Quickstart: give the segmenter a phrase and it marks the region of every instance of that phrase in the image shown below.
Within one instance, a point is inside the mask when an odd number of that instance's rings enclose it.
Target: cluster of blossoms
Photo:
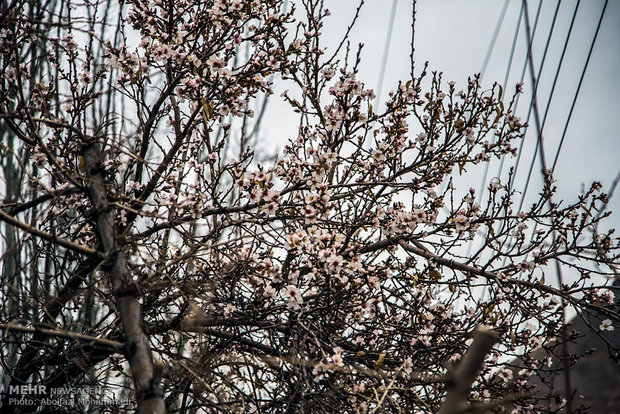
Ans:
[[[168,367],[163,374],[165,398],[180,411],[191,405],[204,410],[275,412],[367,412],[385,409],[395,412],[437,412],[447,392],[447,367],[459,363],[471,345],[473,332],[483,323],[499,337],[468,397],[471,401],[490,404],[506,395],[519,395],[508,409],[535,412],[536,397],[529,397],[529,380],[546,369],[547,360],[533,357],[535,351],[553,352],[563,340],[561,327],[565,302],[579,310],[600,309],[596,325],[603,334],[616,327],[614,293],[597,278],[612,275],[618,260],[618,244],[611,232],[597,233],[607,199],[597,182],[571,205],[557,202],[552,175],[546,174],[540,200],[527,211],[515,212],[512,181],[491,180],[486,198],[472,190],[459,192],[457,176],[494,157],[512,156],[526,125],[514,114],[515,98],[505,103],[500,85],[485,89],[476,75],[461,89],[426,70],[393,88],[384,108],[371,108],[376,94],[359,80],[360,50],[354,63],[326,56],[319,35],[328,12],[315,1],[304,2],[306,17],[296,23],[282,1],[232,0],[126,1],[122,30],[134,30],[139,43],[134,45],[122,36],[107,42],[92,36],[82,43],[77,29],[53,40],[61,52],[39,53],[52,64],[30,74],[8,57],[16,50],[35,48],[17,28],[0,27],[1,71],[0,110],[21,146],[5,153],[28,155],[10,165],[22,177],[34,177],[5,208],[14,217],[27,212],[24,228],[47,243],[43,249],[24,237],[31,264],[43,278],[22,289],[33,294],[18,317],[41,317],[54,328],[74,319],[75,312],[88,309],[83,330],[101,338],[122,338],[128,315],[118,313],[141,306],[140,319],[130,326],[145,326],[141,343]],[[274,163],[249,147],[260,130],[252,108],[271,92],[271,78],[278,76],[296,88],[282,96],[300,116],[300,127]],[[125,372],[113,355],[78,345],[68,348],[66,372],[92,374],[105,369]],[[559,289],[544,280],[545,269],[555,260],[579,276]],[[123,306],[110,306],[105,279],[121,267],[125,273],[108,288]],[[57,361],[55,350],[39,339],[41,360]],[[466,245],[473,240],[481,246],[465,257]],[[519,370],[506,367],[508,357],[519,360]],[[19,360],[15,372],[27,372],[28,364]],[[45,311],[32,310],[32,303],[43,303]],[[18,79],[31,88],[17,88]]]

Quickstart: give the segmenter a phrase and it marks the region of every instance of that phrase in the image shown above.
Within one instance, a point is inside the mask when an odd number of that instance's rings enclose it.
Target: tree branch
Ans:
[[[133,280],[128,267],[125,253],[117,240],[114,212],[114,208],[109,201],[105,181],[102,163],[103,153],[94,142],[84,142],[81,149],[86,173],[88,194],[95,213],[96,229],[101,246],[107,254],[112,256],[106,269],[114,296],[117,304],[118,314],[121,320],[126,343],[126,355],[130,368],[135,388],[138,405],[138,413],[161,414],[165,413],[165,405],[161,388],[155,371],[152,354],[148,338],[143,330],[138,288]]]
[[[466,353],[460,365],[453,375],[452,383],[449,387],[447,395],[438,414],[455,414],[461,412],[466,409],[467,397],[472,385],[483,365],[484,359],[498,339],[498,334],[486,327],[480,326],[476,331],[473,342],[470,348]]]
[[[110,257],[106,254],[85,246],[55,236],[51,234],[33,227],[0,210],[0,220],[10,224],[23,230],[30,234],[52,242],[86,256],[93,257],[103,260],[106,260]]]
[[[71,339],[77,342],[85,341],[90,345],[96,344],[104,346],[106,349],[110,349],[119,352],[123,350],[123,343],[105,338],[101,338],[55,328],[56,329],[50,329],[34,327],[26,327],[21,325],[0,323],[0,329],[10,331],[35,334],[41,334],[47,336]]]

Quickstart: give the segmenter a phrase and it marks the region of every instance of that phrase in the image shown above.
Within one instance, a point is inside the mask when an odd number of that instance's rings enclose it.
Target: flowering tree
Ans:
[[[424,68],[409,79],[394,87],[383,109],[373,108],[374,93],[358,79],[362,51],[350,49],[346,37],[334,51],[322,47],[320,32],[329,14],[320,1],[304,0],[295,11],[278,0],[145,1],[69,3],[18,0],[2,4],[0,36],[3,193],[2,352],[4,384],[3,410],[35,411],[35,405],[11,406],[11,387],[32,383],[53,387],[106,386],[119,396],[129,388],[140,412],[437,412],[456,412],[470,402],[476,410],[533,412],[541,396],[530,393],[528,382],[547,362],[530,354],[541,347],[551,358],[570,338],[564,327],[566,309],[597,311],[594,329],[602,335],[619,321],[609,286],[618,260],[618,244],[609,232],[597,232],[607,200],[598,183],[569,203],[556,200],[553,177],[547,172],[539,200],[525,211],[514,211],[512,182],[491,181],[483,203],[473,189],[458,189],[459,176],[494,157],[512,155],[525,127],[513,113],[514,101],[498,84],[485,91],[475,75],[461,88]],[[276,79],[291,86],[282,96],[299,117],[299,129],[275,162],[262,162],[248,143],[260,132],[260,109]],[[572,278],[559,285],[550,282],[553,263]],[[478,326],[486,344],[464,356]],[[474,238],[481,246],[466,257],[464,247]]]

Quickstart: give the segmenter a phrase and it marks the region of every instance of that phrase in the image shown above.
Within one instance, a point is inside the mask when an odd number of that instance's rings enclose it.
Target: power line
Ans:
[[[557,69],[555,74],[554,79],[549,97],[543,117],[542,123],[542,127],[544,128],[548,114],[551,102],[559,76],[560,71],[567,49],[568,44],[571,36],[573,27],[580,4],[580,0],[578,0],[574,9],[569,28]]]
[[[563,63],[569,41],[571,37],[573,27],[580,4],[580,0],[578,0],[575,6],[569,27],[563,47],[562,53],[554,77],[553,83],[547,102],[541,126],[541,131],[544,130],[547,117],[557,82]],[[536,158],[538,147],[537,145],[530,164],[525,185],[522,193],[517,211],[521,211],[525,200],[525,196],[528,189]],[[521,142],[516,163],[511,180],[509,184],[509,188],[512,188],[516,176],[522,153],[524,138]],[[502,267],[505,263],[507,259],[505,256]],[[528,112],[527,120],[529,120],[530,113]],[[539,82],[541,77],[539,73]],[[534,228],[532,235],[535,231]]]
[[[492,52],[494,48],[505,17],[510,0],[505,0],[504,5],[497,23],[490,43],[487,50],[483,63],[481,71],[481,79],[484,74],[487,68]]]
[[[511,72],[512,63],[516,49],[516,45],[518,37],[520,31],[521,23],[523,15],[523,5],[522,3],[514,35],[513,40],[511,47],[511,50],[507,67],[504,79],[503,87],[505,91],[507,84],[510,72]]]
[[[539,2],[534,22],[533,28],[531,32],[531,36],[528,35],[526,30],[526,53],[522,68],[521,74],[519,78],[519,82],[524,82],[525,77],[525,73],[528,67],[529,62],[527,58],[527,47],[529,43],[528,39],[531,38],[533,43],[536,34],[542,5],[542,1]],[[515,111],[520,101],[521,95],[517,95],[515,102]],[[525,8],[528,5],[524,5],[524,16],[525,14]]]
[[[536,127],[538,147],[540,151],[540,158],[543,171],[546,171],[546,162],[544,152],[543,139],[537,101],[536,91],[538,83],[534,71],[534,64],[532,54],[532,38],[527,4],[527,0],[522,0],[524,5],[525,13],[525,18],[527,38],[528,42],[527,41],[528,50],[527,57],[529,65],[530,78],[533,86],[532,97],[530,108],[533,108],[535,125]],[[539,2],[539,7],[543,3]]]
[[[387,62],[392,35],[396,12],[397,4],[397,0],[393,0],[392,4],[391,13],[389,19],[388,30],[386,35],[386,39],[384,47],[384,51],[382,61],[379,77],[376,97],[376,101],[377,105],[380,104],[382,89],[387,63]]]
[[[575,106],[584,78],[587,69],[601,25],[602,21],[604,17],[609,0],[606,0],[601,13],[593,39],[591,43],[587,58],[583,68],[578,86],[572,102],[568,117],[564,127],[563,133],[553,162],[552,171],[555,169],[558,159],[567,131]]]

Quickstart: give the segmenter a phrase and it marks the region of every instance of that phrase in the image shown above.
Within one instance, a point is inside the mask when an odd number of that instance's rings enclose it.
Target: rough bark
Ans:
[[[139,413],[159,414],[165,412],[165,406],[162,392],[155,372],[153,360],[148,339],[142,327],[142,317],[140,309],[138,287],[132,279],[127,264],[127,258],[116,230],[114,214],[114,210],[109,201],[104,172],[101,152],[95,143],[85,143],[82,149],[82,153],[87,181],[88,195],[92,205],[95,219],[97,235],[102,249],[110,258],[105,267],[121,320],[125,339],[125,354],[130,366],[131,373],[134,383]]]

